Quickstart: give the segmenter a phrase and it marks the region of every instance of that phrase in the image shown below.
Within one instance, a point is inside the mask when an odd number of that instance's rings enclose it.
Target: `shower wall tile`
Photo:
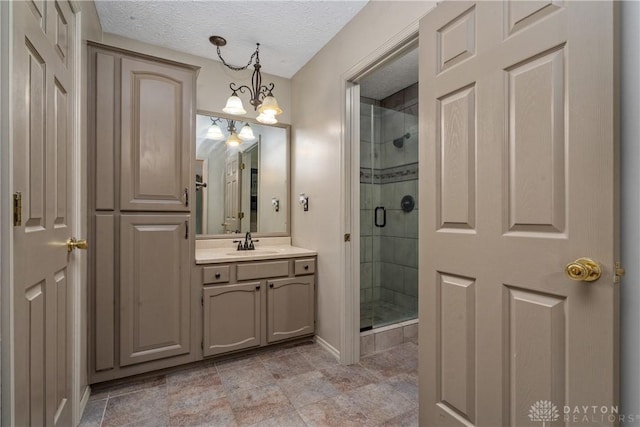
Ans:
[[[374,229],[373,221],[374,211],[371,209],[360,209],[360,236],[368,236],[373,235],[373,227]]]
[[[418,87],[419,89],[418,83],[416,83],[403,89],[404,97],[404,108],[405,110],[413,105],[417,105],[418,101]]]
[[[360,184],[360,209],[373,209],[373,190],[374,184]]]
[[[394,262],[395,258],[394,253],[394,238],[387,236],[381,236],[378,240],[378,238],[374,239],[380,241],[380,261],[385,262]]]
[[[372,249],[373,243],[373,238],[370,236],[361,236],[360,241],[360,262],[373,262],[373,253]]]
[[[408,238],[412,238],[417,239],[418,237],[418,227],[419,217],[418,210],[414,208],[414,210],[408,213],[405,213],[405,219],[404,223],[405,225],[405,229],[403,235]]]
[[[382,140],[386,143],[391,142],[395,139],[400,137],[404,135],[405,127],[405,114],[401,111],[385,110],[382,119]]]
[[[416,103],[409,106],[404,109],[403,111],[405,114],[417,117],[419,116],[419,109],[417,101]]]
[[[360,146],[360,168],[372,168],[371,155],[371,148],[372,144],[361,139]]]
[[[360,265],[360,279],[361,289],[366,288],[373,288],[373,263],[369,262],[362,262]]]
[[[404,270],[402,266],[396,264],[390,263],[385,263],[381,267],[381,287],[389,290],[393,290],[399,292],[404,292]]]
[[[405,98],[405,91],[404,89],[395,93],[380,101],[380,106],[387,109],[400,110],[404,108]]]
[[[363,303],[368,303],[372,301],[373,299],[373,288],[361,288],[360,291],[360,302]]]
[[[381,261],[381,239],[379,238],[375,238],[373,239],[372,252],[372,261],[377,262]]]
[[[394,238],[394,253],[395,257],[394,262],[399,265],[414,267],[417,267],[417,239],[403,238]]]
[[[418,306],[417,305],[417,298],[412,296],[404,295],[406,294],[396,292],[394,295],[394,302],[401,307],[406,310],[412,311],[413,312],[417,311]]]
[[[372,141],[371,136],[372,138],[371,129],[371,118],[370,109],[365,107],[366,108],[361,108],[360,121],[360,137],[361,143],[364,142],[370,143]]]
[[[401,210],[393,209],[388,209],[386,214],[387,216],[387,225],[382,229],[386,231],[386,236],[401,237],[404,233],[405,227],[404,218],[404,214]]]
[[[404,288],[403,293],[407,295],[412,296],[418,298],[418,269],[410,267],[404,267]]]

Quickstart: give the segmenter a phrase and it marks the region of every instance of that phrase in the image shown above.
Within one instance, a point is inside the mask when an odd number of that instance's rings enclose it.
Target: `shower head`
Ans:
[[[400,137],[393,140],[393,145],[398,148],[402,148],[404,144],[404,139],[409,139],[411,135],[411,134],[407,132],[407,133]]]

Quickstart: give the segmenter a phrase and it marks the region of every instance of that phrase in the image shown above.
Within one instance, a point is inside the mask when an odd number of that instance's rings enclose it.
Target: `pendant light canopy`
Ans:
[[[246,69],[253,63],[254,70],[252,75],[251,86],[243,85],[238,86],[232,81],[229,86],[232,92],[223,110],[226,113],[234,115],[241,115],[246,114],[242,101],[238,96],[238,92],[243,93],[248,92],[250,95],[250,103],[260,114],[256,120],[266,124],[274,124],[278,122],[275,116],[281,114],[282,112],[272,92],[275,86],[273,83],[262,85],[261,67],[259,56],[259,48],[260,44],[258,43],[255,51],[251,56],[247,65],[240,67],[233,66],[227,63],[221,55],[220,47],[226,45],[226,40],[222,37],[213,35],[208,39],[217,49],[217,54],[223,65],[232,70],[237,71]]]

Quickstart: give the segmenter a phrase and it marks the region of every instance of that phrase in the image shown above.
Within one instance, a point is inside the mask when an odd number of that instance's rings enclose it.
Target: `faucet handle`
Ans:
[[[242,240],[234,240],[231,242],[239,244],[237,245],[237,249],[238,251],[243,250],[242,244]]]

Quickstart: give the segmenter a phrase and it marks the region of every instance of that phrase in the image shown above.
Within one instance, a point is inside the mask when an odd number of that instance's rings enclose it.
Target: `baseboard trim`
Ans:
[[[325,340],[319,336],[316,335],[315,338],[316,343],[329,352],[334,357],[338,360],[340,360],[340,352],[334,347]]]

